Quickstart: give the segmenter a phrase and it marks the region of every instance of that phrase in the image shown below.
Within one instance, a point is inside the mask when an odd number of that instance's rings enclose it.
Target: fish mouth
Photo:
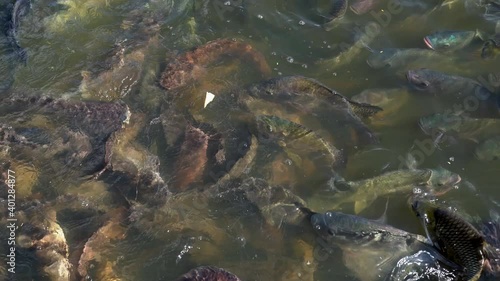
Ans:
[[[432,193],[435,196],[441,196],[445,194],[451,190],[458,187],[457,186],[462,180],[459,174],[453,174],[445,183],[441,184],[438,184],[437,188],[433,188]]]
[[[428,36],[425,36],[423,40],[424,40],[424,42],[430,49],[434,50],[434,48]]]
[[[430,83],[429,82],[422,79],[415,71],[410,70],[406,73],[406,77],[408,81],[412,86],[418,90],[423,90],[428,89],[426,88],[430,86]]]

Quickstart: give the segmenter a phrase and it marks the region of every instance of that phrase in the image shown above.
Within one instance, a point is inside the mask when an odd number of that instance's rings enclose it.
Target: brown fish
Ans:
[[[445,209],[424,201],[414,200],[412,203],[412,207],[417,216],[422,219],[427,233],[430,239],[439,250],[449,259],[456,264],[462,267],[462,273],[464,280],[471,281],[477,281],[480,277],[485,263],[484,250],[486,242],[482,234],[469,223],[452,211]]]
[[[208,143],[210,136],[208,135],[199,128],[193,127],[192,125],[188,125],[185,132],[185,138],[180,150],[175,168],[174,177],[172,187],[173,190],[180,191],[184,191],[192,183],[200,181],[202,177],[208,159],[207,155]]]
[[[180,55],[172,62],[167,65],[166,69],[163,73],[160,82],[161,86],[168,90],[176,89],[185,85],[190,82],[199,78],[205,75],[207,66],[218,61],[225,56],[231,56],[235,58],[241,58],[254,64],[264,76],[270,75],[271,70],[264,57],[261,53],[257,51],[250,45],[237,40],[225,39],[219,39],[207,43],[192,50]]]
[[[77,270],[79,275],[84,279],[90,278],[89,273],[91,268],[97,264],[99,270],[97,270],[98,274],[102,274],[107,271],[107,275],[113,275],[114,280],[118,280],[115,273],[111,269],[109,263],[111,262],[105,258],[101,253],[112,246],[112,240],[120,240],[124,238],[126,229],[121,224],[126,218],[126,212],[122,207],[109,212],[110,219],[97,231],[89,239],[85,244],[83,251],[78,263]]]
[[[191,270],[187,273],[178,278],[176,281],[242,281],[237,276],[223,269],[215,267],[209,266],[201,266]]]

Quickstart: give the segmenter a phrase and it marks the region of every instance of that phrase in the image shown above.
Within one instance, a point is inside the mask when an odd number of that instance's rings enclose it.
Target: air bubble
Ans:
[[[260,19],[263,19],[263,16],[259,14],[259,15],[256,16]]]
[[[302,64],[302,67],[306,69],[307,69],[308,65],[307,67],[307,64]]]
[[[287,62],[291,63],[295,62],[294,61],[293,57],[290,56],[286,58]]]
[[[231,4],[231,2],[229,1],[227,1],[225,2],[224,3],[225,6],[230,6]]]
[[[300,20],[299,23],[299,25],[304,26],[305,24],[306,23],[302,20]]]

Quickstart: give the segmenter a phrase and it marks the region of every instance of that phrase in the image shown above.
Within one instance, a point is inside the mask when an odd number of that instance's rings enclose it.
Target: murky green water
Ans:
[[[405,71],[411,68],[430,68],[475,79],[493,74],[500,78],[499,58],[481,61],[479,54],[482,42],[464,52],[444,55],[456,58],[453,62],[428,62],[420,58],[406,62],[407,67],[374,69],[365,62],[370,54],[384,48],[426,48],[422,37],[439,30],[480,30],[488,34],[495,33],[495,23],[482,19],[480,7],[465,9],[461,0],[452,7],[433,10],[441,1],[381,1],[371,13],[357,15],[348,10],[341,24],[327,33],[321,26],[330,1],[244,1],[104,0],[66,1],[34,0],[30,13],[24,17],[19,30],[19,43],[28,53],[28,63],[9,68],[0,67],[0,71],[13,73],[14,84],[0,98],[22,94],[62,97],[76,100],[123,101],[131,110],[131,132],[124,135],[133,145],[124,145],[123,154],[139,159],[145,151],[159,157],[161,178],[168,184],[175,185],[175,171],[179,153],[162,124],[169,123],[167,111],[178,113],[186,109],[196,117],[202,111],[206,91],[219,96],[232,89],[249,86],[273,77],[300,75],[315,79],[350,98],[367,89],[400,88],[409,92],[398,109],[377,120],[365,121],[381,143],[366,146],[354,145],[348,149],[347,166],[341,175],[348,180],[364,179],[404,167],[405,156],[410,152],[422,168],[443,167],[460,175],[464,184],[441,197],[442,202],[451,204],[474,216],[487,219],[491,208],[499,208],[492,202],[500,202],[500,161],[478,161],[473,152],[477,144],[472,141],[456,138],[456,142],[443,144],[436,148],[431,137],[422,132],[418,124],[418,118],[453,107],[448,103],[438,103],[434,97],[408,88]],[[343,264],[340,249],[317,263],[316,270],[304,264],[311,261],[295,233],[307,233],[312,230],[283,230],[267,225],[256,207],[242,201],[237,196],[231,201],[186,198],[184,203],[167,202],[165,206],[147,206],[146,210],[126,212],[143,218],[137,222],[122,219],[123,235],[102,245],[102,260],[96,272],[89,272],[92,280],[172,280],[200,264],[224,267],[245,280],[309,280],[283,277],[283,271],[292,269],[295,276],[309,270],[315,270],[314,280],[356,280]],[[23,150],[19,155],[1,155],[15,160],[17,167],[28,167],[39,174],[32,190],[19,197],[18,204],[31,200],[50,200],[65,194],[89,194],[86,199],[113,209],[127,205],[141,197],[140,180],[106,171],[98,181],[80,177],[79,169],[59,159],[51,160],[48,154]],[[159,86],[159,79],[166,66],[177,54],[218,38],[235,38],[249,44],[264,56],[272,70],[270,75],[260,73],[254,64],[229,56],[211,66],[205,76],[183,88],[166,91]],[[272,155],[273,147],[260,146],[249,176],[261,176],[276,184],[294,185],[298,194],[308,196],[322,189],[311,185],[320,174],[305,163],[294,170],[284,165],[288,159],[286,154]],[[103,223],[92,215],[76,216],[81,213],[62,212],[57,216],[70,248],[69,260],[78,268],[78,258],[86,241]],[[407,194],[390,197],[387,213],[389,225],[423,235],[422,227],[407,205]],[[63,124],[71,123],[71,116],[58,116],[38,119],[24,115],[0,112],[3,122],[26,118],[35,126],[54,132]],[[38,265],[28,250],[18,255],[17,280],[43,280],[35,272]],[[338,63],[328,62],[366,34],[371,35],[365,46]],[[384,211],[386,199],[380,198],[360,215],[377,219]],[[93,83],[85,84],[85,75],[94,78],[107,71],[122,67],[122,74],[103,76],[92,93]],[[222,125],[230,116],[225,109],[211,111]],[[274,108],[264,103],[256,106],[256,114],[270,114]],[[335,122],[319,115],[321,127],[335,126]],[[204,184],[196,184],[200,190],[215,183],[206,175]],[[136,82],[129,88],[125,87],[125,78]],[[184,215],[169,216],[171,208]],[[119,279],[104,276],[108,269]],[[463,106],[464,101],[458,98],[455,103]],[[313,208],[328,209],[327,204]],[[176,124],[175,116],[169,122]]]

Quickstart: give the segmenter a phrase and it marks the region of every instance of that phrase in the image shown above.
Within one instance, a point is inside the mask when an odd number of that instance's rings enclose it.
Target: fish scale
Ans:
[[[346,3],[349,1],[345,0],[336,0],[338,1],[334,1],[330,14],[331,17],[334,18],[342,17],[346,12],[348,4]]]
[[[480,276],[483,268],[484,258],[482,251],[484,243],[484,239],[481,235],[475,228],[452,213],[442,209],[436,208],[433,213],[435,221],[435,232],[437,239],[437,243],[442,250],[451,260],[459,265],[464,267],[464,274],[465,280],[477,280]]]

